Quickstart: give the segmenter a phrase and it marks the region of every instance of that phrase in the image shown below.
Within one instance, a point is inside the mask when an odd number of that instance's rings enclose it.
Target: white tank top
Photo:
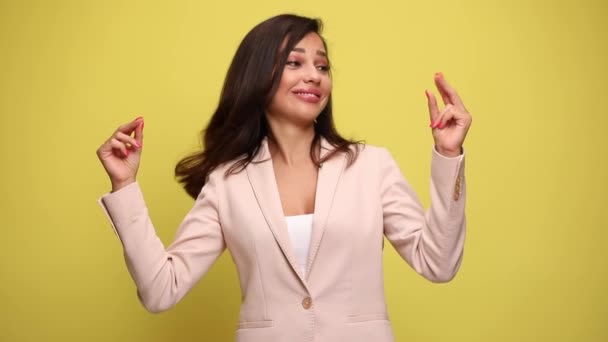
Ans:
[[[306,215],[288,216],[285,217],[290,238],[296,258],[302,274],[305,276],[312,229],[313,221],[313,214]]]

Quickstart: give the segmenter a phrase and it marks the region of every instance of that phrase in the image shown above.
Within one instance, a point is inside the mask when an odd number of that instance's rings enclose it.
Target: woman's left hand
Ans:
[[[430,91],[425,90],[428,102],[429,111],[431,119],[431,127],[436,150],[441,154],[447,157],[455,157],[462,154],[462,146],[467,133],[472,121],[471,116],[466,109],[461,99],[454,89],[449,85],[441,73],[436,73],[434,78],[435,83],[444,103],[444,108],[440,111],[435,97]]]

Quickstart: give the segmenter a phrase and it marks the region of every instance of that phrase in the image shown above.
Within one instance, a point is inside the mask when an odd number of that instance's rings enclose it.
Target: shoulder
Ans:
[[[390,159],[392,158],[387,148],[382,146],[368,144],[358,144],[352,147],[353,151],[357,151],[357,158],[354,164],[372,164],[377,165],[381,162],[386,162],[386,159]]]
[[[345,169],[350,171],[350,173],[357,173],[361,172],[367,175],[379,175],[388,163],[389,165],[393,159],[388,149],[382,146],[368,144],[366,143],[360,143],[355,145],[351,145],[350,147],[352,154],[350,155],[354,158],[351,162],[345,152],[343,155],[345,159]]]
[[[240,172],[232,172],[236,169],[239,170],[239,163],[240,159],[236,159],[231,161],[223,163],[219,165],[212,170],[208,176],[209,180],[213,179],[217,182],[221,182],[225,180],[229,175],[234,174]]]

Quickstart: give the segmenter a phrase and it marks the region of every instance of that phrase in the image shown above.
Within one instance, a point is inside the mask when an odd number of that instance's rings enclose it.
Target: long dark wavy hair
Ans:
[[[273,138],[266,117],[266,110],[278,88],[289,53],[305,35],[312,32],[317,33],[321,38],[327,53],[327,44],[322,35],[322,20],[289,14],[282,14],[266,20],[254,27],[242,40],[230,65],[222,90],[218,105],[206,128],[202,132],[203,149],[179,161],[175,168],[175,176],[190,196],[196,199],[210,173],[217,167],[228,162],[236,161],[226,172],[225,176],[242,171],[253,159],[259,150],[265,137]],[[358,156],[360,142],[350,141],[340,136],[335,128],[332,111],[332,101],[330,95],[326,106],[317,118],[314,126],[315,134],[310,153],[311,158],[318,166],[339,152],[346,153],[349,167]],[[321,159],[314,150],[319,146],[320,137],[323,137],[335,148]]]

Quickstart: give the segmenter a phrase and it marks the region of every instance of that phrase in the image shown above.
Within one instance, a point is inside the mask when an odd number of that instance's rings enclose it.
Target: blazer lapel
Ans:
[[[293,251],[285,220],[268,145],[267,139],[264,139],[258,153],[246,168],[247,175],[255,195],[258,204],[273,235],[283,254],[293,270],[306,287],[305,277],[301,273]],[[323,236],[327,219],[333,203],[334,194],[340,177],[345,166],[346,159],[344,154],[340,153],[323,163],[318,173],[312,233],[307,263],[306,278],[309,275]],[[334,148],[325,139],[321,137],[321,156],[322,158]]]
[[[258,204],[269,227],[283,254],[299,278],[304,282],[304,278],[299,269],[299,267],[292,248],[283,211],[272,162],[268,146],[267,139],[264,139],[258,153],[246,168],[247,176],[252,187]]]
[[[318,174],[313,223],[313,227],[307,264],[306,278],[310,275],[313,264],[322,239],[326,224],[333,202],[334,196],[338,183],[346,162],[346,156],[342,153],[338,153],[322,164],[322,166],[319,170]],[[321,138],[321,158],[334,149],[324,138]]]

